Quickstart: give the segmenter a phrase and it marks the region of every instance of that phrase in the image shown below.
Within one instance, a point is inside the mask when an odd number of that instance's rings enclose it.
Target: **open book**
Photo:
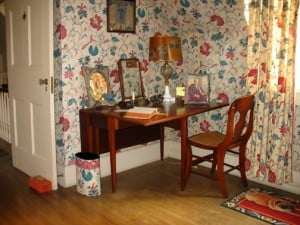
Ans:
[[[126,114],[123,116],[128,118],[143,119],[149,119],[153,117],[158,111],[158,109],[157,108],[149,107],[134,107],[134,108],[127,110]]]

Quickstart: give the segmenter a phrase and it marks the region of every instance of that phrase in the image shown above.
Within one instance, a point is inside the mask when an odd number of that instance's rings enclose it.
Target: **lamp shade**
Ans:
[[[171,36],[153,36],[155,37],[150,37],[149,52],[149,60],[152,61],[181,61],[182,59],[181,46],[181,40],[179,37]]]

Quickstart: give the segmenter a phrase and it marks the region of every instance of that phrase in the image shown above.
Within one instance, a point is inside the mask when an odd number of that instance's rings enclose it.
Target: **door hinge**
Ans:
[[[51,82],[50,83],[51,87],[50,85],[51,93],[52,95],[54,92],[54,79],[52,75],[51,77]]]

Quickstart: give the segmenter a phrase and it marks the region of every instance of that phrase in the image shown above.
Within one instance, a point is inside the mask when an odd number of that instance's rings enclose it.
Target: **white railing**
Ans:
[[[7,89],[3,88],[0,88],[0,139],[1,139],[9,143],[11,143],[10,126],[9,107],[9,98]]]

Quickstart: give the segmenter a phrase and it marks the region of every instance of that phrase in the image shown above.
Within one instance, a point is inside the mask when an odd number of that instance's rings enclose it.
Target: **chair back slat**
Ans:
[[[255,100],[254,95],[251,95],[247,96],[241,97],[235,100],[231,105],[229,109],[228,116],[227,129],[226,136],[223,142],[227,144],[225,145],[231,145],[229,144],[237,145],[240,143],[245,143],[249,139],[253,129],[253,120],[254,102],[255,104],[254,98]]]

